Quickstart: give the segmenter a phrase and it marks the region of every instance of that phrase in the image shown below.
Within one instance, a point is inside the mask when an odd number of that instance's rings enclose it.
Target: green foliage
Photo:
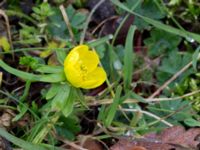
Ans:
[[[52,4],[65,4],[63,0],[55,0],[48,3],[38,0],[33,8],[33,13],[29,16],[21,12],[16,15],[20,18],[26,19],[20,21],[21,30],[15,32],[11,31],[13,35],[17,34],[18,39],[12,36],[14,51],[13,58],[9,58],[9,54],[4,55],[5,52],[0,52],[4,56],[0,60],[0,75],[3,74],[2,83],[2,88],[0,91],[0,103],[2,108],[13,109],[17,114],[12,119],[16,124],[15,129],[11,130],[18,138],[12,136],[3,130],[0,130],[0,135],[23,149],[57,149],[54,145],[61,145],[60,140],[55,137],[65,138],[68,140],[79,141],[79,134],[86,134],[83,130],[91,127],[92,133],[95,133],[95,139],[114,137],[124,135],[130,132],[134,132],[134,136],[140,134],[152,131],[158,131],[170,124],[175,125],[183,125],[189,127],[199,127],[200,93],[198,92],[200,87],[199,58],[199,47],[194,51],[200,41],[200,35],[186,31],[179,26],[180,30],[172,26],[170,15],[178,17],[170,12],[176,12],[183,1],[175,0],[171,0],[168,4],[170,7],[167,19],[164,9],[165,7],[161,1],[151,0],[127,0],[123,1],[115,0],[111,0],[119,13],[129,12],[124,20],[130,15],[134,15],[134,24],[129,27],[125,45],[118,45],[110,44],[110,40],[117,37],[117,30],[114,36],[110,35],[103,37],[88,34],[96,27],[93,23],[87,31],[88,37],[96,40],[86,41],[85,43],[96,50],[100,58],[101,64],[105,69],[107,74],[107,86],[103,86],[93,90],[84,90],[76,88],[69,84],[64,73],[63,63],[67,55],[69,50],[75,46],[71,39],[69,32],[60,10]],[[78,8],[84,5],[85,1],[79,0],[75,4],[69,5],[65,10],[68,16],[70,25],[75,38],[75,42],[79,44],[80,36],[85,25],[88,14]],[[157,99],[158,102],[150,102],[155,99],[147,98],[168,80],[189,63],[194,65],[182,73],[164,89],[160,93],[159,98],[166,98],[166,101]],[[185,15],[190,15],[190,20],[195,20],[197,24],[196,16],[200,13],[196,7],[197,1],[184,2],[188,6],[181,18]],[[7,82],[10,78],[10,73],[21,79],[16,84],[9,87]],[[17,127],[18,121],[22,120],[27,114],[30,124],[24,127]],[[88,126],[81,126],[81,121],[86,118],[90,120],[92,118]],[[19,8],[20,1],[8,1],[9,4],[16,5],[12,8]],[[18,57],[20,66],[16,65],[10,65],[10,62],[18,60]],[[85,110],[90,110],[94,115],[90,116],[86,116]],[[138,51],[134,51],[135,42],[139,46]],[[136,36],[134,37],[135,32],[142,36],[141,40]],[[45,146],[36,145],[45,141]],[[14,12],[10,11],[9,13],[15,16]],[[26,47],[21,49],[16,49],[19,47]],[[20,139],[24,139],[30,142],[26,142]],[[36,85],[41,88],[34,88]],[[190,38],[190,42],[185,41]]]
[[[187,118],[189,119],[185,119],[184,122],[185,124],[191,127],[200,127],[200,122],[192,118]]]
[[[148,55],[152,57],[157,57],[166,53],[166,52],[168,53],[172,51],[177,51],[177,48],[180,43],[181,39],[180,37],[170,33],[165,32],[156,28],[154,28],[150,33],[150,37],[146,39],[145,40],[144,42],[148,49]]]
[[[1,60],[0,61],[0,66],[5,70],[10,73],[15,75],[16,76],[25,80],[33,81],[33,82],[37,81],[44,82],[53,83],[60,82],[65,80],[64,72],[62,72],[58,74],[51,74],[37,75],[30,73],[29,73],[22,71],[19,70],[11,67],[9,66]]]
[[[125,51],[124,62],[124,66],[123,70],[124,76],[124,84],[125,90],[128,90],[132,82],[132,78],[133,66],[133,54],[134,56],[133,49],[133,39],[136,28],[135,26],[131,26],[128,33],[125,46]]]
[[[104,115],[105,119],[105,126],[108,127],[110,126],[114,118],[118,108],[120,100],[120,96],[122,91],[122,87],[120,86],[118,86],[116,92],[115,98],[113,100],[112,106],[111,104],[107,109],[107,113],[104,113],[107,115]]]
[[[158,67],[158,72],[157,70],[156,76],[160,84],[162,84],[176,73],[180,70],[187,64],[191,61],[192,57],[192,55],[188,53],[185,53],[181,54],[176,51],[172,51],[167,57],[163,59],[160,67]],[[191,74],[195,72],[194,71],[193,69],[189,69],[181,75],[176,82],[180,82],[181,81]]]
[[[22,28],[22,30],[21,28],[19,32],[20,38],[20,43],[25,44],[33,44],[41,42],[41,36],[38,29],[37,28],[33,26],[29,26],[25,24],[21,23],[20,24]]]
[[[192,118],[191,112],[192,108],[191,103],[190,105],[189,101],[177,100],[175,101],[166,101],[160,102],[156,104],[151,104],[147,107],[149,111],[150,111],[160,117],[164,117],[168,116],[166,120],[167,120],[174,124],[178,125],[179,123],[180,122],[186,120],[184,119]]]
[[[61,117],[59,120],[60,124],[58,125],[56,125],[56,130],[58,135],[68,139],[71,140],[75,140],[76,138],[76,134],[78,134],[80,132],[81,128],[80,123],[79,125],[79,120],[76,116],[70,115],[70,116],[66,118],[67,117]]]
[[[69,39],[69,33],[65,23],[61,14],[60,10],[55,8],[54,10],[55,14],[48,18],[50,19],[49,20],[48,29],[52,36],[60,38],[65,39]],[[81,29],[83,29],[85,20],[86,20],[86,14],[84,13],[78,12],[74,9],[72,5],[70,5],[66,8],[66,12],[68,16],[70,22],[73,30],[76,36],[77,40],[79,39],[80,34],[77,32]]]
[[[199,90],[200,82],[198,75],[199,74],[193,74],[193,76],[187,77],[185,80],[180,83],[176,85],[175,92],[176,93],[180,95],[184,95],[182,94],[187,93],[194,92]],[[197,94],[187,97],[186,100],[187,100],[191,102],[192,102],[192,107],[193,105],[194,110],[198,111],[196,112],[200,111],[200,93],[195,93]]]
[[[195,70],[196,72],[197,70],[197,65],[198,61],[200,58],[200,47],[198,47],[195,51],[192,58],[192,63],[193,67]]]
[[[159,20],[165,17],[165,14],[162,9],[159,8],[157,4],[156,4],[154,0],[144,0],[135,10],[135,12],[141,15],[154,19]],[[134,24],[140,29],[146,29],[150,28],[150,26],[140,18],[139,17],[135,17]],[[127,0],[128,6],[131,6],[131,4],[135,4],[131,2],[134,0]]]
[[[154,19],[152,19],[150,18],[135,12],[131,10],[127,7],[117,0],[111,0],[113,3],[114,4],[124,10],[140,18],[146,22],[157,28],[167,32],[181,36],[187,38],[193,38],[191,39],[198,41],[196,42],[200,42],[200,36],[197,34],[186,31],[183,31],[179,29],[173,27],[162,23],[161,22]]]
[[[188,22],[194,22],[192,21],[196,22],[198,20],[198,16],[200,15],[199,3],[200,4],[198,0],[192,0],[188,1],[184,0],[180,1],[182,0],[171,0],[168,4],[170,7],[171,14],[175,14],[175,16],[182,19],[183,20],[187,21]],[[177,12],[178,14],[177,16],[176,14]],[[181,6],[182,8],[179,7]]]
[[[37,67],[38,69],[39,63],[38,59],[35,58],[31,56],[22,56],[24,57],[20,57],[20,59],[19,64],[24,65],[33,69],[34,71]]]
[[[33,7],[33,12],[35,13],[32,13],[33,19],[34,17],[37,21],[41,22],[44,22],[47,18],[48,17],[53,15],[54,13],[52,10],[50,5],[46,2],[43,3],[36,7]]]

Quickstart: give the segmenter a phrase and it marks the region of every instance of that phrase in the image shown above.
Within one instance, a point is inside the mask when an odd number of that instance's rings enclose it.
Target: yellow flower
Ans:
[[[103,68],[98,66],[99,62],[99,58],[96,52],[94,51],[89,50],[89,47],[86,45],[80,45],[78,46],[77,46],[70,51],[68,55],[65,59],[64,64],[64,71],[66,75],[68,81],[74,86],[78,88],[89,89],[95,88],[101,85],[106,79],[106,73]]]

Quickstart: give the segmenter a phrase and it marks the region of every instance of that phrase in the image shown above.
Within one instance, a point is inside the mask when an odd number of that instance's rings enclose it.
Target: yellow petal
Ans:
[[[89,51],[83,56],[82,54],[80,58],[79,64],[82,65],[86,68],[87,68],[87,71],[88,73],[93,71],[94,70],[95,70],[99,63],[99,58],[96,52],[94,51]]]
[[[81,46],[77,46],[70,51],[65,60],[64,65],[69,65],[67,64],[72,65],[76,65],[74,64],[78,63],[79,60],[81,55],[86,55],[84,54],[88,52],[88,46],[84,45],[79,45]]]
[[[99,67],[98,66],[95,70],[87,75],[86,80],[82,83],[80,87],[84,89],[90,89],[95,88],[99,86],[104,83],[107,77],[106,78],[106,73],[103,68]]]
[[[79,71],[75,68],[69,65],[67,66],[65,66],[64,69],[65,74],[68,81],[75,87],[79,88],[82,82],[83,82],[82,77]]]
[[[71,50],[67,56],[64,62],[64,69],[66,76],[67,80],[74,86],[76,87],[80,87],[85,89],[89,89],[97,87],[103,83],[106,79],[106,74],[102,67],[98,67],[99,59],[99,58],[96,52],[94,51],[90,51],[88,46],[86,45],[79,45]]]
[[[72,65],[78,69],[78,67],[80,68],[82,66],[89,72],[93,71],[97,66],[99,62],[99,58],[96,52],[94,51],[89,51],[89,47],[86,45],[79,45],[72,49],[66,58],[64,63],[65,67],[67,65]]]

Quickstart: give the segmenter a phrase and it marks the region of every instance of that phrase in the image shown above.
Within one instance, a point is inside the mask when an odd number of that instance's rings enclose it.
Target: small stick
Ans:
[[[170,127],[174,126],[172,124],[157,116],[149,112],[137,109],[126,109],[122,108],[124,109],[120,109],[127,112],[140,112],[154,118],[169,126]]]
[[[86,21],[86,23],[81,36],[80,43],[81,44],[83,44],[85,38],[86,32],[87,29],[90,21],[93,14],[96,10],[105,0],[100,0],[94,7],[91,11]]]
[[[175,74],[168,80],[159,88],[147,99],[152,99],[153,98],[157,95],[165,88],[179,76],[189,68],[192,64],[192,62],[190,62],[179,71]]]
[[[68,16],[63,5],[60,5],[59,8],[62,14],[64,20],[68,29],[71,39],[73,44],[76,45],[75,39],[74,36],[70,23]]]
[[[8,17],[5,12],[1,9],[0,10],[0,16],[1,14],[4,18],[6,23],[7,33],[7,34],[9,41],[11,49],[13,49],[12,38],[11,37],[10,26]],[[14,53],[12,53],[12,56],[14,60]]]
[[[146,100],[148,102],[155,102],[166,101],[170,101],[182,99],[196,94],[200,93],[200,90],[196,90],[198,91],[194,91],[181,96],[174,97],[170,98],[157,98],[147,99],[143,99]],[[91,106],[103,105],[107,105],[113,103],[113,99],[103,99],[98,101],[94,100],[91,102],[88,102],[88,105]],[[132,103],[137,103],[140,102],[136,99],[129,99],[131,98],[124,100],[123,104],[127,104],[131,103],[134,104]],[[86,98],[89,101],[91,100],[87,98]]]
[[[78,150],[88,150],[78,145],[73,142],[69,141],[68,140],[63,138],[56,135],[56,138],[61,141],[67,145],[68,145]]]

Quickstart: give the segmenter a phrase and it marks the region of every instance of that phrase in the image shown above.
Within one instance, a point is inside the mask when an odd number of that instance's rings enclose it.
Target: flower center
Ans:
[[[80,67],[82,78],[83,81],[86,81],[87,80],[87,76],[88,70],[86,66],[82,64],[81,63]]]

